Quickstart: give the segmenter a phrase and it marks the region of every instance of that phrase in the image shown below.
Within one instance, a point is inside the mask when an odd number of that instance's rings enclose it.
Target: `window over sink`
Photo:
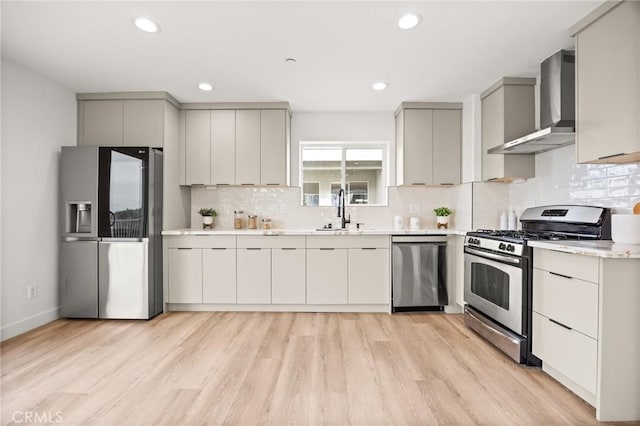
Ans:
[[[360,205],[387,205],[388,143],[384,142],[301,142],[300,146],[301,200],[303,206],[337,206],[338,200],[338,193],[342,187],[345,192],[347,205],[355,206]]]

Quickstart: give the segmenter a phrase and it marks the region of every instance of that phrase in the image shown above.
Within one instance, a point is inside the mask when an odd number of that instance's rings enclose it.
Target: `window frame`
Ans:
[[[388,193],[390,170],[390,160],[389,156],[390,150],[390,143],[387,141],[300,141],[299,146],[299,157],[298,161],[299,167],[299,179],[301,191],[300,202],[302,207],[332,207],[330,206],[308,206],[304,205],[304,195],[302,189],[304,185],[304,169],[303,156],[304,150],[308,148],[325,149],[341,149],[341,163],[340,172],[341,176],[340,187],[345,189],[346,194],[346,154],[348,149],[378,149],[382,150],[382,164],[381,177],[383,200],[375,204],[352,204],[348,201],[347,206],[373,207],[380,206],[388,206]],[[370,190],[369,184],[367,181],[368,195]]]

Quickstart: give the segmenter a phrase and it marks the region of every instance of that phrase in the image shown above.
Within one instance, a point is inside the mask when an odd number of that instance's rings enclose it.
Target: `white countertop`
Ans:
[[[569,253],[607,258],[640,258],[640,245],[617,244],[610,240],[588,241],[581,241],[529,241],[528,244],[530,247],[547,249]]]
[[[237,230],[235,229],[207,230],[196,228],[179,229],[162,231],[162,235],[167,236],[181,236],[194,235],[205,236],[228,235],[245,236],[260,235],[311,235],[315,236],[320,235],[421,235],[465,235],[467,231],[456,229],[436,229],[432,228],[426,229],[386,229],[380,228],[350,229],[347,231],[340,230],[322,231],[311,229],[291,229],[251,230],[245,229]]]

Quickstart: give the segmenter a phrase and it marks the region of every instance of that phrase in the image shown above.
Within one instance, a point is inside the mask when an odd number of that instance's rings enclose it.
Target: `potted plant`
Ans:
[[[452,214],[452,210],[447,207],[442,206],[444,207],[439,207],[434,209],[434,211],[437,217],[437,227],[438,229],[443,228],[447,229],[448,227],[448,216]]]
[[[201,208],[198,212],[198,214],[202,216],[203,225],[203,229],[212,229],[213,227],[214,217],[218,215],[217,214],[216,210],[212,208]]]

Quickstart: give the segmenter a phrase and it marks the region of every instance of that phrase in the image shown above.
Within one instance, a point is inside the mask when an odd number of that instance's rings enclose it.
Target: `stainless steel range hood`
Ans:
[[[575,55],[573,51],[562,50],[547,58],[541,65],[540,96],[540,121],[542,129],[488,150],[488,154],[533,154],[547,151],[575,143]]]

